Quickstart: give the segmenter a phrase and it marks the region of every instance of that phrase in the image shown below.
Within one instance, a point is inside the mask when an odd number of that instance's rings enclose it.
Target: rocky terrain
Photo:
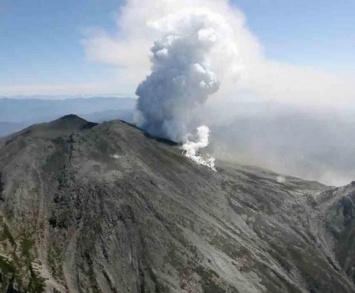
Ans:
[[[0,139],[0,292],[120,292],[203,292],[207,293],[290,292],[355,292],[355,240],[354,206],[355,185],[335,188],[255,168],[217,161],[217,172],[195,164],[183,156],[179,147],[171,142],[153,138],[131,125],[118,121],[96,124],[88,122],[74,115],[69,115],[53,122],[35,125],[8,137]]]

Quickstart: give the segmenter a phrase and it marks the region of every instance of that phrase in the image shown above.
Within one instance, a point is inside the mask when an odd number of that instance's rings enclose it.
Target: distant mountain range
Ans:
[[[132,98],[100,97],[86,98],[73,98],[63,99],[66,97],[53,97],[46,99],[40,96],[35,96],[26,98],[0,98],[0,136],[4,136],[19,130],[34,123],[46,122],[60,117],[72,113],[79,115],[90,121],[101,122],[106,120],[119,119],[131,122],[133,110],[135,106],[136,100]]]
[[[0,122],[0,137],[11,133],[16,132],[26,127],[26,124],[18,123],[4,122]]]

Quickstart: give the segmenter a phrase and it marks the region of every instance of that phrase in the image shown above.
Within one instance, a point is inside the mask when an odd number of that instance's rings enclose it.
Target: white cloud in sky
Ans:
[[[15,96],[19,95],[23,96],[36,95],[57,95],[84,94],[93,92],[98,93],[105,91],[107,92],[110,91],[110,87],[97,83],[86,83],[82,84],[34,84],[12,85],[0,85],[0,96]]]
[[[148,3],[143,0],[127,0],[125,5],[121,10],[117,19],[117,31],[113,36],[103,31],[87,31],[84,44],[87,55],[90,60],[112,64],[118,66],[117,81],[116,86],[118,90],[134,92],[136,87],[150,72],[149,51],[157,37],[156,32],[150,24],[159,19],[171,13],[182,11],[187,8],[209,9],[222,15],[234,30],[234,37],[239,47],[240,59],[244,69],[239,79],[222,79],[222,87],[217,96],[221,98],[236,96],[238,90],[247,90],[250,94],[270,100],[294,103],[300,105],[334,106],[345,107],[351,105],[355,100],[355,76],[349,77],[342,76],[309,67],[298,66],[266,59],[263,53],[262,46],[255,35],[246,27],[244,14],[236,8],[231,6],[227,0],[181,0],[177,1],[169,0],[152,0]]]

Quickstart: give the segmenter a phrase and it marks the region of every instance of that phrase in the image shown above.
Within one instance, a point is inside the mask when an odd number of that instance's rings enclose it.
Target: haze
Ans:
[[[147,24],[169,13],[195,7],[205,7],[223,15],[232,26],[239,53],[238,76],[224,75],[222,67],[218,72],[221,80],[221,89],[211,97],[198,115],[200,120],[211,128],[212,143],[211,150],[216,157],[269,168],[283,173],[337,185],[348,183],[355,177],[355,149],[351,136],[354,132],[355,68],[354,56],[355,38],[355,22],[352,15],[355,8],[355,3],[325,0],[321,3],[302,0],[295,3],[288,1],[220,1],[210,0],[179,1],[155,0],[147,7],[144,1],[74,1],[61,1],[57,3],[40,0],[24,2],[1,0],[0,4],[0,36],[3,44],[0,48],[0,63],[3,69],[0,74],[0,96],[25,99],[34,95],[42,95],[41,99],[55,95],[70,95],[63,98],[90,97],[121,96],[136,98],[134,94],[138,85],[150,72],[149,53],[157,34]],[[107,100],[94,109],[86,112],[70,106],[61,111],[48,110],[45,117],[27,103],[0,109],[0,121],[4,129],[4,135],[35,122],[46,121],[68,112],[82,114],[103,113],[107,110]],[[131,113],[123,115],[117,112],[117,118],[133,121],[133,102],[127,109]],[[93,119],[102,121],[112,119],[112,112]],[[110,106],[120,108],[117,100]],[[10,127],[8,123],[15,123],[18,127]]]

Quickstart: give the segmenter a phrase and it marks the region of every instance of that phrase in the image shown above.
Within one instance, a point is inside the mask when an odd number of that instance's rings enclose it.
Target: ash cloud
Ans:
[[[206,9],[190,9],[181,13],[171,14],[160,20],[150,24],[161,36],[151,49],[152,55],[151,59],[152,65],[150,75],[137,87],[136,94],[139,98],[137,103],[136,122],[138,126],[144,129],[152,135],[169,139],[179,143],[184,143],[182,148],[188,157],[200,164],[214,168],[212,159],[204,160],[198,151],[208,145],[209,130],[207,126],[197,127],[197,135],[194,136],[195,140],[191,140],[192,133],[196,128],[198,115],[209,97],[218,91],[220,83],[214,66],[217,62],[220,67],[220,56],[231,55],[238,55],[236,45],[225,36],[232,30],[225,22],[223,17]],[[225,64],[226,70],[233,63]]]
[[[194,104],[186,110],[175,110],[164,118],[156,119],[155,114],[163,115],[167,101],[161,101],[159,96],[151,98],[162,104],[153,103],[157,108],[148,113],[136,115],[137,122],[153,132],[182,143],[188,141],[196,142],[198,125],[208,125],[211,130],[211,143],[209,148],[217,158],[232,160],[242,163],[266,167],[283,173],[321,181],[330,184],[342,184],[355,177],[354,144],[349,139],[354,131],[344,132],[347,127],[354,127],[353,119],[343,119],[344,112],[351,111],[350,117],[354,117],[354,100],[355,84],[353,75],[348,76],[311,67],[292,64],[268,58],[264,53],[263,45],[248,27],[244,14],[228,0],[151,0],[147,6],[145,0],[126,0],[117,17],[117,30],[113,33],[102,31],[89,33],[84,42],[88,57],[93,60],[119,66],[119,72],[114,84],[116,88],[130,93],[144,79],[151,69],[151,75],[156,71],[149,58],[149,49],[156,46],[154,42],[163,42],[167,36],[176,33],[178,14],[191,15],[192,11],[207,11],[224,17],[212,29],[217,29],[217,36],[225,41],[215,43],[206,54],[209,60],[208,69],[215,74],[219,83],[219,90],[208,96],[208,101]],[[335,122],[318,127],[319,119]],[[292,117],[294,109],[299,109],[299,118]],[[304,126],[300,121],[308,120],[310,124]],[[201,108],[208,108],[207,114],[201,112]],[[283,108],[274,113],[274,107]],[[147,117],[154,117],[147,123]],[[176,108],[180,104],[174,101]],[[175,114],[176,119],[169,119]],[[226,148],[227,152],[218,150]],[[321,132],[326,138],[320,137]],[[312,125],[317,126],[314,131]],[[339,118],[336,112],[340,112]]]
[[[177,142],[183,142],[187,134],[193,111],[206,102],[208,96],[216,92],[219,87],[219,82],[208,61],[208,56],[217,39],[214,31],[211,27],[210,21],[206,15],[194,13],[180,20],[176,20],[176,26],[171,27],[172,31],[167,33],[161,40],[156,41],[151,50],[152,54],[152,73],[138,87],[136,93],[139,98],[137,103],[138,117],[137,122],[139,126],[154,135],[170,139]],[[164,22],[155,25],[159,28],[164,26]]]

